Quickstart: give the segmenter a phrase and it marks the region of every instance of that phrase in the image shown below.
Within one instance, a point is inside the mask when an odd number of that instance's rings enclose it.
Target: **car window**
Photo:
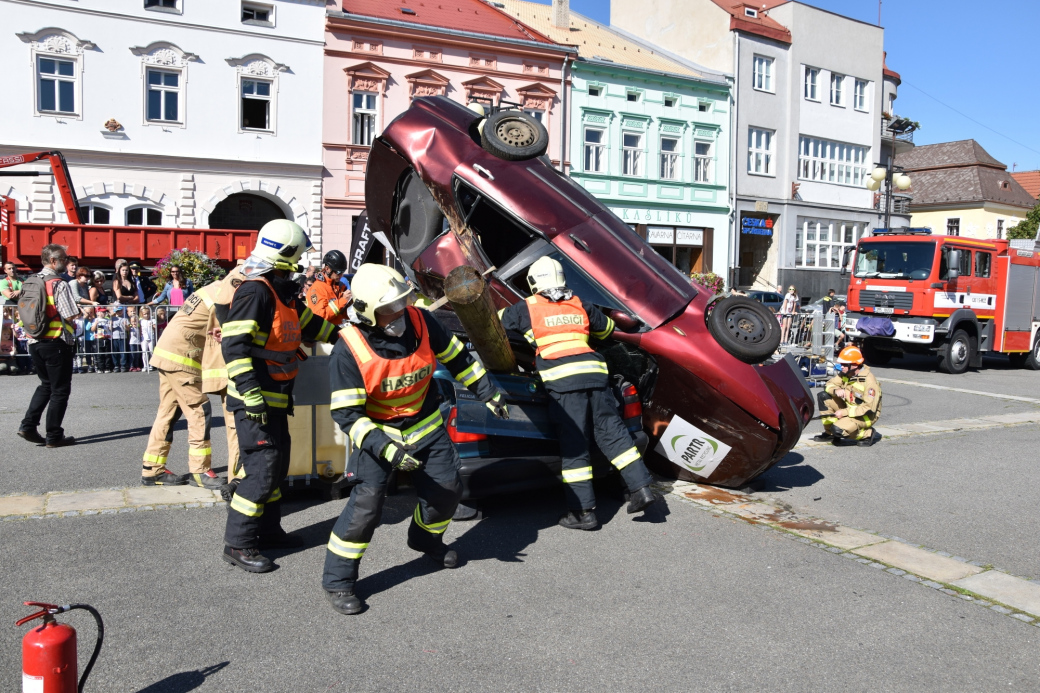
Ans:
[[[505,265],[502,272],[495,273],[523,299],[531,295],[527,282],[527,274],[530,266],[538,259],[546,255],[562,263],[568,287],[582,300],[607,310],[615,309],[627,312],[626,308],[615,298],[582,270],[569,258],[552,245],[543,241],[537,241],[522,252],[515,262],[510,262]]]
[[[782,298],[779,294],[775,293],[767,294],[767,301],[770,302],[778,302],[776,303],[782,302]]]
[[[494,265],[500,267],[506,263],[536,238],[536,233],[509,215],[479,192],[457,177],[454,182],[459,209],[466,223],[474,232],[487,259]]]

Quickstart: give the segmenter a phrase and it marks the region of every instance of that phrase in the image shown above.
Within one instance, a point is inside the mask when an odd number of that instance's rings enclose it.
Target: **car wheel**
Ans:
[[[533,117],[521,111],[507,110],[496,112],[489,116],[484,123],[481,135],[481,142],[484,149],[498,158],[515,161],[535,158],[545,153],[548,146],[548,134],[544,126]]]
[[[868,341],[864,343],[862,350],[865,358],[869,365],[874,366],[883,366],[889,363],[893,356],[891,352],[881,350]]]
[[[402,179],[399,185],[397,196],[398,204],[392,227],[392,242],[403,263],[410,268],[416,259],[443,231],[445,219],[444,215],[430,191],[415,171],[411,169]]]
[[[939,370],[951,374],[962,374],[968,370],[973,352],[973,346],[970,338],[966,331],[958,329],[951,336],[947,342],[939,351]]]
[[[1013,354],[1009,355],[1013,367],[1020,368],[1025,368],[1031,370],[1040,370],[1040,334],[1034,343],[1032,349],[1029,353],[1021,354]]]
[[[779,346],[781,337],[779,324],[774,315],[763,305],[751,299],[734,296],[730,296],[717,302],[707,317],[707,325],[712,335],[727,352],[747,363],[759,363],[770,357]]]

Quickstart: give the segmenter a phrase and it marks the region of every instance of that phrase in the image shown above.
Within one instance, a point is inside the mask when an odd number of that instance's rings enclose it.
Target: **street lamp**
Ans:
[[[918,126],[907,118],[896,118],[889,123],[888,128],[892,133],[892,152],[886,165],[877,164],[864,185],[869,191],[876,191],[880,189],[882,182],[886,183],[885,196],[885,217],[884,228],[889,229],[892,209],[892,186],[900,190],[905,190],[911,187],[911,179],[903,172],[902,168],[894,165],[896,135],[913,132]]]

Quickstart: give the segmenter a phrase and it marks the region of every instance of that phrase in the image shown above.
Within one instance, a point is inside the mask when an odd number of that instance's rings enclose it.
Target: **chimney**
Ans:
[[[569,7],[569,0],[552,0],[553,16],[553,26],[557,28],[569,29],[570,12]]]

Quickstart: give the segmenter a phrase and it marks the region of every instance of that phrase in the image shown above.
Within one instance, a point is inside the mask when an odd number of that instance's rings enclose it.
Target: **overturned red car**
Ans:
[[[489,273],[493,300],[502,308],[526,298],[526,271],[537,258],[550,254],[564,265],[569,287],[612,317],[618,327],[614,339],[598,347],[612,373],[635,385],[643,403],[643,428],[649,438],[645,461],[655,471],[666,476],[732,487],[745,484],[780,460],[795,444],[813,414],[813,400],[801,374],[790,360],[770,361],[779,339],[776,318],[758,303],[740,297],[713,297],[657,254],[639,235],[575,182],[552,167],[544,154],[546,136],[541,124],[517,110],[496,110],[486,116],[443,97],[419,98],[372,143],[366,179],[366,202],[371,230],[384,233],[413,278],[429,298],[441,297],[444,277],[457,266],[468,265]]]

